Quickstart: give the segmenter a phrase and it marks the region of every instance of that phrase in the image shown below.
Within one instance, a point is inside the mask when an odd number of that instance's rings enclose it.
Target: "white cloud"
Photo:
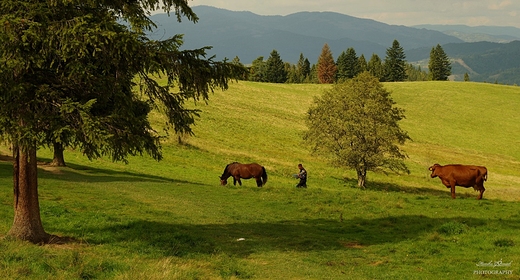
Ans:
[[[506,1],[502,1],[494,2],[492,3],[488,6],[490,10],[501,10],[505,9],[513,4],[512,3],[510,0],[504,0]]]

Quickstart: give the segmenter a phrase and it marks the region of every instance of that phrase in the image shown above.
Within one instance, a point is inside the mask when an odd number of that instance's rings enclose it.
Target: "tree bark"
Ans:
[[[63,146],[61,143],[55,142],[53,143],[53,147],[54,153],[53,160],[51,163],[52,166],[66,166],[66,164],[64,160],[64,153],[63,155],[64,150]]]
[[[44,230],[41,222],[38,193],[36,147],[34,146],[27,151],[22,150],[18,147],[13,148],[14,157],[13,168],[14,196],[14,221],[8,235],[22,240],[26,240],[35,243],[47,243],[51,236]]]

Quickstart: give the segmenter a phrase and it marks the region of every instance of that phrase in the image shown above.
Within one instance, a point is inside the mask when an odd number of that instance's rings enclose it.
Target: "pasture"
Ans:
[[[76,151],[68,150],[64,155],[69,167],[55,168],[41,165],[39,171],[39,187],[42,221],[47,232],[72,238],[69,243],[39,246],[0,238],[0,278],[5,279],[475,279],[479,278],[518,279],[520,272],[520,187],[520,87],[477,83],[433,82],[388,83],[384,86],[390,91],[397,106],[405,109],[406,119],[400,123],[413,140],[402,148],[410,157],[405,161],[412,174],[406,175],[368,173],[366,190],[357,189],[355,172],[331,167],[324,158],[311,154],[301,137],[305,127],[304,116],[314,97],[329,86],[310,84],[298,85],[239,82],[231,84],[228,91],[211,93],[208,104],[201,102],[191,105],[202,110],[201,117],[194,127],[195,137],[169,135],[163,145],[164,160],[157,162],[147,157],[132,157],[127,165],[102,158],[91,162]],[[490,171],[483,200],[477,201],[474,190],[457,187],[457,199],[453,200],[438,178],[430,179],[428,167],[435,163],[456,163],[485,165]],[[220,186],[220,177],[225,166],[234,161],[264,165],[270,178],[263,188],[257,188],[254,179],[242,180],[243,186]],[[12,166],[5,158],[0,164],[0,237],[8,231],[12,222]],[[309,174],[308,189],[295,189],[297,182],[291,175],[298,172],[297,163],[303,163]],[[38,152],[39,160],[50,162],[52,154],[47,149]],[[153,122],[159,128],[164,121],[159,114],[154,113]],[[482,271],[507,273],[500,275],[480,275]],[[0,154],[9,155],[9,149],[3,146]]]

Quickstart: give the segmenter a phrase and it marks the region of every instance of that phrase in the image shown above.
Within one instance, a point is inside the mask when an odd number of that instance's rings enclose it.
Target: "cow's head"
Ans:
[[[438,166],[439,168],[440,166],[441,165],[437,163],[429,167],[429,171],[431,171],[432,172],[430,176],[432,177],[430,178],[434,178],[438,176],[439,175],[435,172]]]

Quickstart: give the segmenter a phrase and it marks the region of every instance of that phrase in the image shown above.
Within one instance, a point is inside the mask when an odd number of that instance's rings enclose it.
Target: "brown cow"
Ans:
[[[487,179],[487,168],[483,166],[453,164],[442,166],[437,163],[428,168],[432,171],[431,178],[439,177],[444,185],[448,188],[451,188],[451,195],[454,200],[455,198],[455,186],[461,186],[467,188],[472,187],[480,193],[477,199],[481,199],[485,190],[484,183]]]

